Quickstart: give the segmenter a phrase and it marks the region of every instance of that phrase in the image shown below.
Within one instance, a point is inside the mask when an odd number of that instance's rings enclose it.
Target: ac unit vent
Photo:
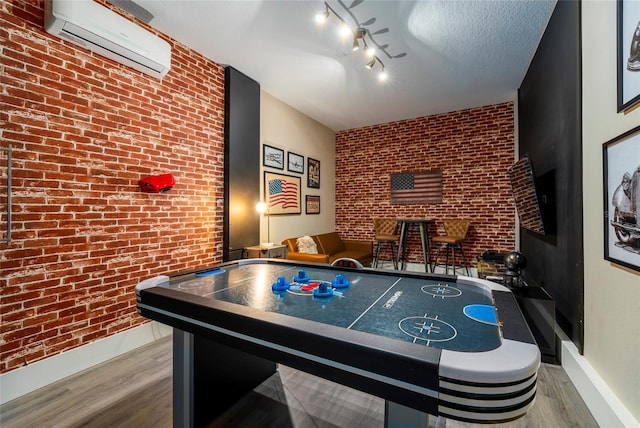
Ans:
[[[171,57],[171,49],[168,43],[139,26],[114,12],[90,0],[48,0],[45,4],[45,28],[49,33],[63,38],[106,57],[150,75],[161,78],[165,76],[170,69]]]

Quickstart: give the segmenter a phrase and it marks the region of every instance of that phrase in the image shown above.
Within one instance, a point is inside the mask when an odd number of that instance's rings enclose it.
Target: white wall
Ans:
[[[263,218],[261,222],[261,242],[267,242],[267,225],[270,231],[269,236],[270,242],[279,243],[288,238],[334,231],[335,227],[335,132],[265,92],[261,91],[261,143],[285,150],[285,163],[288,150],[305,157],[305,172],[301,177],[302,214],[298,215],[274,215],[269,219]],[[307,157],[320,160],[320,189],[307,188]],[[305,195],[320,195],[320,215],[305,215]],[[289,172],[285,169],[282,173],[295,176],[300,174]],[[264,170],[279,171],[268,168],[261,167],[261,178]],[[263,179],[261,179],[261,191],[264,195]]]
[[[640,274],[608,262],[603,257],[603,171],[602,144],[640,124],[640,108],[628,114],[617,113],[616,34],[616,2],[612,0],[607,1],[582,1],[583,144],[584,240],[584,272],[585,336],[584,357],[636,420],[640,420]]]

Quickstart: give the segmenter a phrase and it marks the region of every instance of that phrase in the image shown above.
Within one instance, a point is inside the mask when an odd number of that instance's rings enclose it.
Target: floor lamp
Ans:
[[[259,202],[256,206],[256,211],[262,215],[266,215],[267,219],[267,242],[265,243],[261,243],[262,248],[263,247],[271,247],[274,245],[273,244],[270,240],[270,216],[268,210],[268,205],[264,202]]]

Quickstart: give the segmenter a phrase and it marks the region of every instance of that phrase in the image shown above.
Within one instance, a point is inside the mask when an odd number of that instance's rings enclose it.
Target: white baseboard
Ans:
[[[639,428],[640,424],[627,409],[592,367],[584,356],[579,354],[577,347],[558,327],[556,332],[560,342],[559,351],[561,364],[594,418],[600,427],[615,428]]]
[[[156,322],[150,322],[142,325],[51,357],[13,370],[0,375],[0,405],[54,382],[74,374],[168,335],[172,333],[172,328]]]

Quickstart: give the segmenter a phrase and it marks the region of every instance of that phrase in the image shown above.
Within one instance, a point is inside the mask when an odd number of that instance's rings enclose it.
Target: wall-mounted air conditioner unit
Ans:
[[[168,73],[171,65],[171,48],[168,43],[150,32],[105,7],[98,4],[91,0],[45,0],[45,30],[49,33],[84,47],[108,58],[155,77],[162,78]]]

